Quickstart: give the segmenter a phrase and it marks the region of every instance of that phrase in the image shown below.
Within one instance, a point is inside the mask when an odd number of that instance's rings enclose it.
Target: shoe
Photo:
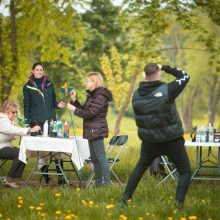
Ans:
[[[50,180],[49,175],[45,174],[44,173],[40,179],[40,183],[42,180],[43,177],[44,179],[46,184],[50,184],[49,183]],[[41,169],[41,172],[48,173],[48,169],[50,167],[48,165],[44,165]]]
[[[122,209],[127,207],[127,200],[123,198],[117,203],[118,208]]]
[[[20,186],[16,183],[12,181],[9,181],[6,176],[3,180],[4,187],[5,186],[13,188],[19,188],[22,186]]]
[[[59,176],[58,179],[58,180],[57,184],[60,185],[64,185],[66,182],[63,176]]]

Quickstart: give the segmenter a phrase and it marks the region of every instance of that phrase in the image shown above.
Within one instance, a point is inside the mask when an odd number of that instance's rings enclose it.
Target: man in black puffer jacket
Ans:
[[[191,170],[190,165],[184,144],[183,131],[181,120],[177,111],[175,103],[175,100],[189,81],[189,75],[182,71],[176,68],[172,68],[168,66],[162,66],[154,63],[150,63],[145,66],[144,71],[145,77],[147,81],[141,82],[138,89],[134,93],[132,103],[135,114],[135,118],[138,129],[138,136],[142,141],[140,158],[130,177],[121,201],[122,205],[126,205],[128,199],[130,199],[144,173],[155,158],[161,155],[167,155],[170,161],[174,163],[179,174],[178,184],[176,190],[176,194],[175,203],[177,207],[182,207],[190,183],[191,175]],[[168,84],[160,81],[161,77],[161,70],[163,70],[167,73],[172,74],[176,79]]]

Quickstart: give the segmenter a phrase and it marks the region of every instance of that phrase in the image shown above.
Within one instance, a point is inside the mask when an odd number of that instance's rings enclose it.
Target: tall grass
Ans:
[[[91,187],[87,189],[76,187],[57,187],[53,185],[45,187],[40,186],[37,182],[21,189],[12,189],[1,186],[0,189],[1,196],[0,209],[0,219],[22,220],[27,219],[77,219],[88,220],[123,219],[150,219],[156,220],[165,219],[177,219],[181,220],[188,219],[220,219],[220,214],[218,206],[220,198],[220,184],[216,181],[192,182],[191,186],[187,195],[185,206],[182,210],[176,210],[173,205],[176,184],[173,180],[169,180],[160,184],[158,178],[150,176],[149,172],[146,172],[142,180],[136,190],[132,199],[127,208],[121,209],[117,207],[117,202],[120,198],[125,186],[120,186],[116,184],[108,187],[99,188]],[[122,122],[121,134],[128,134],[129,138],[126,148],[121,157],[121,160],[115,166],[115,171],[122,181],[126,182],[139,157],[140,142],[137,136],[137,130],[134,120],[130,118],[124,118]],[[195,170],[195,148],[189,147],[187,149],[192,167]],[[74,117],[75,131],[77,135],[82,135],[81,120]],[[110,113],[108,117],[110,132],[110,138],[113,134],[115,115]],[[34,164],[34,159],[30,159],[23,175],[23,179],[27,178]],[[81,174],[84,180],[89,177],[91,170],[87,164]],[[35,175],[32,180],[39,181],[39,176]],[[71,174],[70,178],[76,180],[76,176]],[[184,135],[188,139],[189,135]],[[7,164],[7,169],[11,165]],[[56,177],[52,179],[56,182]],[[109,137],[106,142],[108,145]],[[68,115],[63,117],[68,118]],[[73,134],[73,129],[70,133]]]

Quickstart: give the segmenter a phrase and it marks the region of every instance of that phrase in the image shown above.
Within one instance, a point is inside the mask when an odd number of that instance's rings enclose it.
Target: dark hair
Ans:
[[[157,64],[155,63],[148,63],[144,68],[145,75],[148,76],[153,75],[158,72],[159,68]]]
[[[40,65],[40,67],[41,65],[44,70],[44,65],[42,63],[38,62],[37,62],[33,64],[32,69],[33,71],[36,67],[36,66]]]

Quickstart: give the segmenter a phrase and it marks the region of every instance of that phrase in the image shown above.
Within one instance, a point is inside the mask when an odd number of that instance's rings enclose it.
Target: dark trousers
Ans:
[[[189,161],[188,156],[185,149],[184,142],[184,138],[182,137],[175,140],[163,143],[152,144],[142,141],[140,156],[139,160],[130,176],[125,190],[124,195],[126,199],[130,199],[138,184],[146,170],[150,165],[155,158],[161,155],[167,155],[168,159],[175,164],[177,170],[179,174],[179,178],[176,190],[176,201],[182,203],[183,203],[191,180],[191,170]]]
[[[7,176],[9,177],[16,178],[21,178],[24,170],[25,164],[18,159],[19,152],[19,148],[5,147],[1,149],[0,150],[0,158],[3,159],[8,159],[13,160],[12,165],[9,171]]]

